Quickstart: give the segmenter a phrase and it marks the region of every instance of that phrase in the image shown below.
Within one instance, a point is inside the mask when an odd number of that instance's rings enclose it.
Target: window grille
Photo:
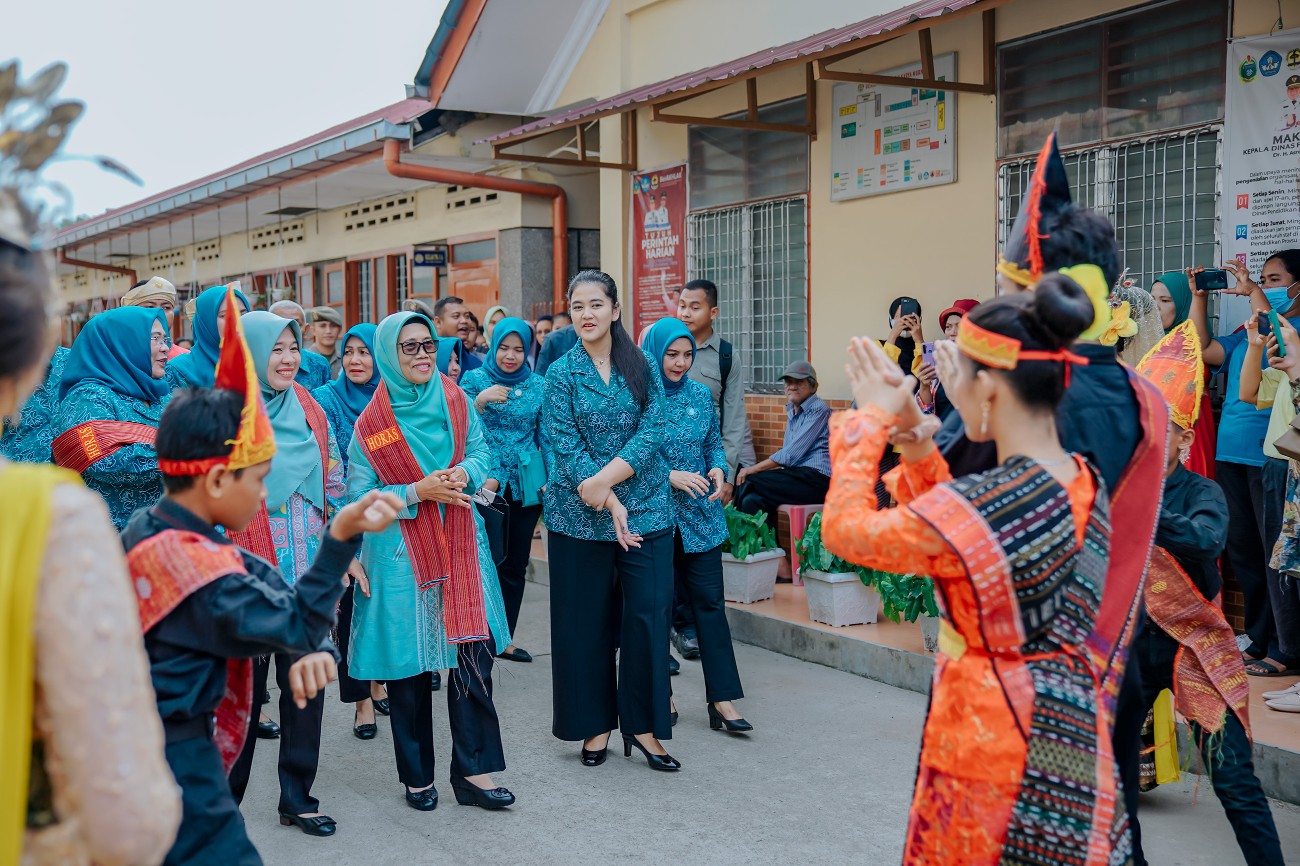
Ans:
[[[407,255],[396,255],[395,271],[396,291],[397,300],[399,307],[407,300],[408,296],[409,288],[407,269]]]
[[[372,293],[372,263],[366,260],[358,262],[357,274],[358,278],[359,306],[359,321],[364,322],[373,322]]]
[[[735,346],[735,362],[741,369],[745,390],[776,391],[781,388],[780,374],[791,361],[808,358],[807,298],[807,198],[798,197],[690,214],[688,218],[688,279],[705,278],[718,284],[720,312],[718,332]]]

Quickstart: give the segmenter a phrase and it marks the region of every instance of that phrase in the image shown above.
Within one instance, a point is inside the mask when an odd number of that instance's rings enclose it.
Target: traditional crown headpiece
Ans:
[[[1013,370],[1023,361],[1045,361],[1065,364],[1065,379],[1068,387],[1071,365],[1088,366],[1088,359],[1064,349],[1053,351],[1032,350],[1028,351],[1023,350],[1023,344],[1017,339],[985,329],[974,323],[968,317],[962,319],[958,327],[956,342],[959,351],[976,361],[994,369]]]
[[[1050,236],[1045,230],[1046,224],[1054,222],[1055,216],[1073,206],[1068,177],[1057,144],[1056,135],[1054,131],[1046,141],[1037,158],[1028,190],[1025,194],[996,270],[1027,289],[1037,283],[1044,271],[1044,259],[1041,242]]]
[[[1188,319],[1173,329],[1142,358],[1138,365],[1138,372],[1158,388],[1170,407],[1170,417],[1181,429],[1190,429],[1198,419],[1205,387],[1205,381],[1201,342],[1192,323]]]
[[[160,471],[165,475],[180,476],[204,475],[215,466],[224,465],[231,470],[243,469],[270,460],[276,452],[274,433],[262,399],[255,366],[245,339],[236,294],[238,282],[229,284],[225,301],[226,313],[219,358],[216,366],[214,387],[234,391],[242,396],[244,401],[236,438],[227,442],[233,446],[230,454],[198,460],[181,461],[159,460]]]

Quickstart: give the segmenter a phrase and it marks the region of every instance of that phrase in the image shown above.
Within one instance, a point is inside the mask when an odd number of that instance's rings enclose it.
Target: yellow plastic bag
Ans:
[[[1154,754],[1156,770],[1156,784],[1177,783],[1181,777],[1179,764],[1173,695],[1169,689],[1164,689],[1157,697],[1153,707],[1154,721]]]

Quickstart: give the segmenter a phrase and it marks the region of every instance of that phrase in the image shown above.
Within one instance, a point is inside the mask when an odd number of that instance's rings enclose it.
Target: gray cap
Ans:
[[[810,380],[815,383],[818,381],[815,370],[809,361],[805,360],[796,360],[787,366],[781,377],[783,379]]]
[[[340,313],[335,308],[327,306],[317,306],[310,309],[310,321],[314,323],[321,322],[329,322],[341,327],[343,324],[343,319]]]

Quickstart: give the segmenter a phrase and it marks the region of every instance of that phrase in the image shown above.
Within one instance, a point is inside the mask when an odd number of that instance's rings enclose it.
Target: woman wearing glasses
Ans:
[[[407,311],[387,317],[378,326],[373,349],[381,383],[357,422],[350,447],[348,497],[352,501],[377,488],[398,494],[409,506],[386,532],[365,536],[361,555],[370,586],[354,598],[349,666],[352,677],[387,682],[397,768],[408,806],[425,812],[437,807],[431,685],[433,672],[450,669],[447,699],[452,741],[450,776],[457,803],[492,809],[508,807],[516,798],[506,789],[495,785],[492,775],[506,769],[498,720],[492,697],[492,657],[510,644],[504,604],[481,520],[471,506],[471,496],[489,476],[494,462],[481,423],[464,392],[437,369],[437,348],[429,318]]]
[[[156,430],[169,391],[163,379],[170,347],[164,310],[138,307],[120,307],[95,316],[84,327],[69,354],[59,392],[53,455],[55,463],[81,473],[87,485],[101,495],[107,504],[116,530],[122,531],[134,510],[154,505],[163,494],[162,481],[153,444]]]

